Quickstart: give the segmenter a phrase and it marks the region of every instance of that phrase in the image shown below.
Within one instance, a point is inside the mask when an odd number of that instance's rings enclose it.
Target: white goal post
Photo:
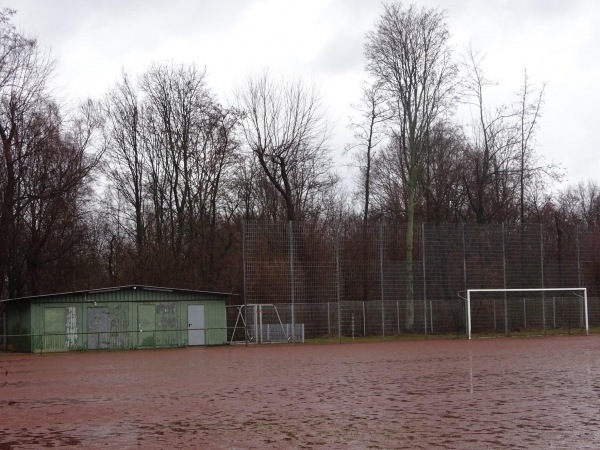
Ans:
[[[589,335],[588,314],[587,288],[524,288],[522,289],[468,289],[466,292],[467,327],[468,338],[471,339],[472,313],[471,309],[472,303],[472,294],[481,293],[520,293],[535,292],[542,293],[569,292],[583,299],[583,317],[586,335]]]
[[[298,342],[304,343],[304,324],[299,324],[283,323],[278,309],[275,304],[248,304],[238,306],[238,313],[231,337],[230,344],[233,344],[237,329],[244,330],[246,342],[253,343]],[[279,305],[281,309],[284,305]]]

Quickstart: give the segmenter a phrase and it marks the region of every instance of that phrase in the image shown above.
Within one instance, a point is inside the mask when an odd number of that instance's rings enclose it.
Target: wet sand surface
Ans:
[[[91,448],[186,448],[231,449],[335,448],[346,449],[449,448],[463,449],[518,448],[600,448],[600,336],[463,340],[396,341],[348,344],[242,346],[134,351],[114,351],[35,355],[0,353],[0,449],[60,447]]]

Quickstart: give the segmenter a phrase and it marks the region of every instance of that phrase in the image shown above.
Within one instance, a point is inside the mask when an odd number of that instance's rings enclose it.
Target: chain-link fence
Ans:
[[[227,343],[221,337],[232,333],[227,327],[188,328],[179,329],[131,330],[123,330],[116,332],[87,332],[77,331],[77,333],[51,332],[40,334],[7,334],[3,336],[6,343],[4,350],[24,352],[41,353],[93,350],[121,350],[169,348],[195,345],[205,347],[209,345],[221,345]],[[200,344],[192,344],[186,337],[191,333],[202,336]]]
[[[361,223],[315,224],[290,222],[284,223],[249,221],[244,224],[244,297],[247,304],[276,304],[283,323],[302,324],[306,338],[322,336],[388,336],[409,333],[435,334],[450,333],[465,335],[465,307],[464,294],[467,289],[505,289],[587,287],[590,326],[600,326],[600,232],[596,230],[546,230],[540,224],[523,226],[447,224],[421,224],[416,227],[411,239],[403,225],[380,223],[364,228]],[[580,300],[574,295],[554,296],[542,293],[538,296],[508,295],[499,293],[474,305],[474,324],[479,332],[574,331],[582,329]]]

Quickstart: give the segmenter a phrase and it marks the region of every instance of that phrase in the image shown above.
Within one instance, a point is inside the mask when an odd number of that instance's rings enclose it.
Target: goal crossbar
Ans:
[[[494,292],[498,293],[519,292],[569,292],[574,293],[579,292],[583,293],[582,297],[584,302],[584,322],[586,335],[589,335],[588,313],[587,292],[587,288],[528,288],[492,289],[467,289],[466,294],[467,324],[467,328],[468,338],[471,339],[471,293],[489,293]]]

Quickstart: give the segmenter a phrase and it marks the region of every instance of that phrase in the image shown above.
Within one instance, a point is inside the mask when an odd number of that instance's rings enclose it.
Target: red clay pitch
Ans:
[[[339,448],[343,449],[442,448],[472,449],[495,448],[600,448],[600,336],[581,337],[515,338],[464,340],[395,341],[351,344],[238,346],[214,348],[93,352],[39,355],[0,354],[0,449],[53,447],[102,448],[191,448],[226,449]]]

